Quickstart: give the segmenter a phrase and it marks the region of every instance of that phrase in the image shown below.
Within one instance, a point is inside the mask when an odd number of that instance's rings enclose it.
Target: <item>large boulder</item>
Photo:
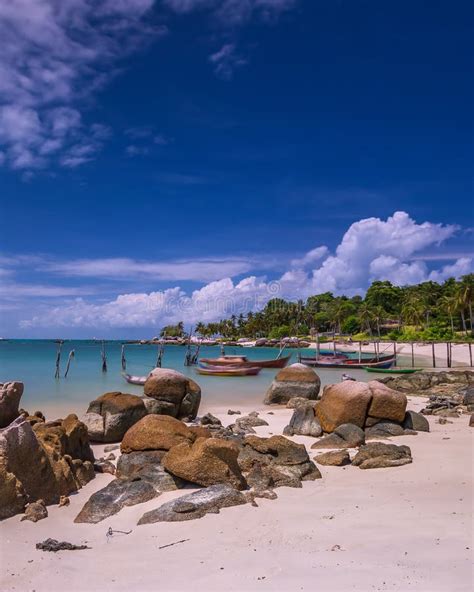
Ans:
[[[89,438],[94,441],[101,442],[117,442],[121,440],[128,429],[136,423],[147,414],[147,410],[142,399],[135,395],[118,392],[106,393],[90,403],[87,412],[83,418],[88,430]]]
[[[22,382],[8,382],[0,385],[0,428],[3,428],[7,426],[19,416],[19,403],[24,390],[24,386]]]
[[[326,386],[323,391],[322,397],[316,408],[316,415],[324,432],[332,432],[339,426],[343,424],[350,423],[362,428],[364,427],[368,409],[372,398],[371,392],[367,383],[355,381],[344,381],[339,383]]]
[[[136,451],[155,450],[165,452],[171,449],[172,447],[185,442],[192,443],[195,439],[195,434],[181,421],[170,416],[162,415],[147,415],[129,429],[124,436],[121,445],[122,454]]]
[[[332,433],[326,435],[311,445],[311,449],[343,449],[357,447],[365,443],[365,435],[364,430],[353,424],[342,424],[335,429]]]
[[[320,390],[321,382],[319,377],[313,369],[300,363],[295,363],[279,371],[270,386],[265,396],[264,403],[268,405],[275,404],[284,405],[291,399],[295,397],[301,397],[308,400],[316,400]]]
[[[66,452],[68,448],[68,437],[60,421],[36,424],[33,428],[23,417],[19,417],[6,428],[0,430],[0,519],[9,517],[22,511],[27,504],[42,499],[46,505],[59,502],[60,497],[76,491],[94,476],[92,461],[73,458]]]
[[[411,449],[407,446],[399,446],[392,444],[387,444],[378,442],[374,442],[361,446],[358,452],[352,461],[352,465],[358,466],[362,469],[385,468],[390,467],[401,466],[412,462]]]
[[[148,501],[156,497],[161,494],[149,482],[144,480],[139,477],[130,480],[124,479],[116,479],[112,481],[104,488],[96,492],[91,496],[75,519],[74,523],[97,523],[117,513],[125,506],[131,506]]]
[[[152,405],[148,403],[148,407],[153,409],[153,413],[165,415],[170,415],[179,419],[193,420],[196,417],[199,407],[201,399],[201,390],[198,384],[194,381],[181,373],[171,369],[163,368],[156,368],[149,374],[144,386],[144,395],[149,398],[154,399],[156,403]]]
[[[177,477],[166,472],[161,463],[163,455],[162,451],[138,451],[126,454],[122,454],[118,459],[116,471],[116,477],[122,479],[127,479],[131,480],[139,478],[152,484],[155,489],[160,492],[171,491],[178,489],[184,485],[183,481]]]
[[[299,404],[295,409],[288,425],[284,429],[283,434],[289,436],[300,435],[318,437],[322,435],[322,429],[318,420],[315,416],[314,406],[309,403],[306,405]]]
[[[404,421],[407,403],[406,395],[393,390],[378,381],[371,381],[367,383],[356,381],[342,381],[344,382],[326,386],[323,391],[321,399],[316,406],[316,415],[324,432],[332,432],[339,426],[346,423],[353,424],[361,428],[373,426],[382,421],[388,421],[400,423]]]
[[[379,419],[386,419],[398,422],[403,422],[405,415],[407,403],[407,399],[405,395],[388,387],[384,384],[374,380],[368,382],[368,386],[372,395],[372,398],[368,410],[368,417]]]
[[[237,489],[243,489],[247,486],[238,464],[239,447],[235,442],[214,438],[198,438],[194,443],[184,442],[173,447],[163,458],[163,466],[169,472],[183,479],[205,487],[217,484],[228,484]]]
[[[155,509],[144,514],[139,520],[138,525],[149,524],[159,522],[169,522],[190,520],[200,518],[209,513],[219,513],[220,509],[228,507],[247,503],[246,496],[229,485],[221,484],[217,484],[170,501]]]

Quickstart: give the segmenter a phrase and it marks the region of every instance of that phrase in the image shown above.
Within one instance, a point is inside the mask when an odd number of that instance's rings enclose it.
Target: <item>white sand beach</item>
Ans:
[[[99,524],[73,524],[74,518],[90,495],[113,478],[109,475],[100,475],[72,497],[70,507],[49,506],[49,518],[36,523],[21,522],[18,515],[0,523],[1,591],[6,592],[57,592],[141,591],[202,589],[215,591],[318,590],[343,592],[349,590],[364,592],[371,590],[437,592],[466,592],[472,590],[473,525],[472,518],[473,472],[473,429],[468,427],[469,415],[463,415],[449,424],[439,425],[437,417],[429,416],[431,432],[391,439],[394,443],[410,445],[414,462],[401,467],[367,470],[352,466],[342,467],[320,466],[323,479],[304,483],[302,489],[279,487],[277,500],[258,499],[258,508],[247,505],[228,508],[194,521],[137,526],[138,519],[146,512],[183,493],[164,493],[157,499],[125,509]],[[293,413],[290,409],[262,407],[260,412],[270,426],[255,428],[260,436],[281,433]],[[90,550],[47,553],[35,549],[35,544],[49,537],[90,546]],[[417,397],[409,399],[409,409],[420,410],[426,399]],[[132,533],[105,536],[109,527]],[[310,446],[313,438],[295,437],[295,441]],[[233,421],[232,417],[222,413],[218,415],[225,425]],[[96,457],[102,454],[103,446],[95,446]]]

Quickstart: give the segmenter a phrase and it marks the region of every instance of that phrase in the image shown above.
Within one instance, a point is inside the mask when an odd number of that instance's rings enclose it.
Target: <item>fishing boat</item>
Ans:
[[[422,370],[421,368],[377,368],[365,366],[362,368],[368,372],[374,372],[390,374],[412,374],[418,372]]]
[[[375,359],[360,361],[359,363],[358,359],[348,359],[336,361],[323,359],[313,361],[312,366],[322,368],[334,368],[347,369],[348,367],[353,369],[356,368],[362,369],[373,368],[380,368],[389,369],[395,362],[395,357],[390,357],[392,358],[375,360]]]
[[[258,367],[250,367],[214,366],[208,365],[206,366],[199,366],[196,370],[199,374],[204,375],[219,376],[223,377],[242,376],[253,376],[258,374],[262,369]]]
[[[141,376],[131,375],[126,373],[122,373],[123,378],[130,384],[139,385],[143,386],[146,382],[147,376]]]
[[[290,355],[270,360],[248,360],[247,356],[239,355],[224,355],[215,359],[205,358],[201,358],[199,362],[212,366],[228,367],[249,368],[285,368],[291,357],[291,353]]]

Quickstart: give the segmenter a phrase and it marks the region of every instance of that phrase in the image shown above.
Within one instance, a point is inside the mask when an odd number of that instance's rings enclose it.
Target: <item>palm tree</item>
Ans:
[[[467,329],[465,315],[465,309],[467,308],[469,297],[469,291],[461,284],[459,284],[456,289],[454,296],[456,303],[456,307],[460,314],[462,323],[463,332],[467,337]]]
[[[445,295],[441,300],[441,307],[448,315],[450,319],[451,328],[453,336],[455,332],[454,325],[454,315],[457,309],[457,298],[453,295]]]
[[[471,337],[473,333],[473,312],[474,290],[474,274],[469,274],[461,277],[461,288],[463,292],[463,300],[469,312],[469,316]]]
[[[402,316],[407,323],[415,325],[418,329],[422,324],[425,317],[425,307],[421,299],[414,293],[410,298],[407,299],[402,308]]]
[[[380,323],[382,322],[386,315],[386,313],[382,306],[377,306],[373,308],[372,316],[373,314],[373,319],[376,323],[377,333],[380,340]]]
[[[372,336],[371,320],[373,320],[374,316],[372,307],[366,302],[363,302],[360,306],[358,312],[358,317],[361,324],[361,329],[367,328],[368,332]]]

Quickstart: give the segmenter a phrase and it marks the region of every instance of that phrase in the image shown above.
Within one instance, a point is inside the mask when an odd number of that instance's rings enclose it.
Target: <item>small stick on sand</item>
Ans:
[[[162,549],[176,545],[182,543],[189,541],[191,539],[185,539],[181,540],[168,544],[158,547],[159,550]]]

